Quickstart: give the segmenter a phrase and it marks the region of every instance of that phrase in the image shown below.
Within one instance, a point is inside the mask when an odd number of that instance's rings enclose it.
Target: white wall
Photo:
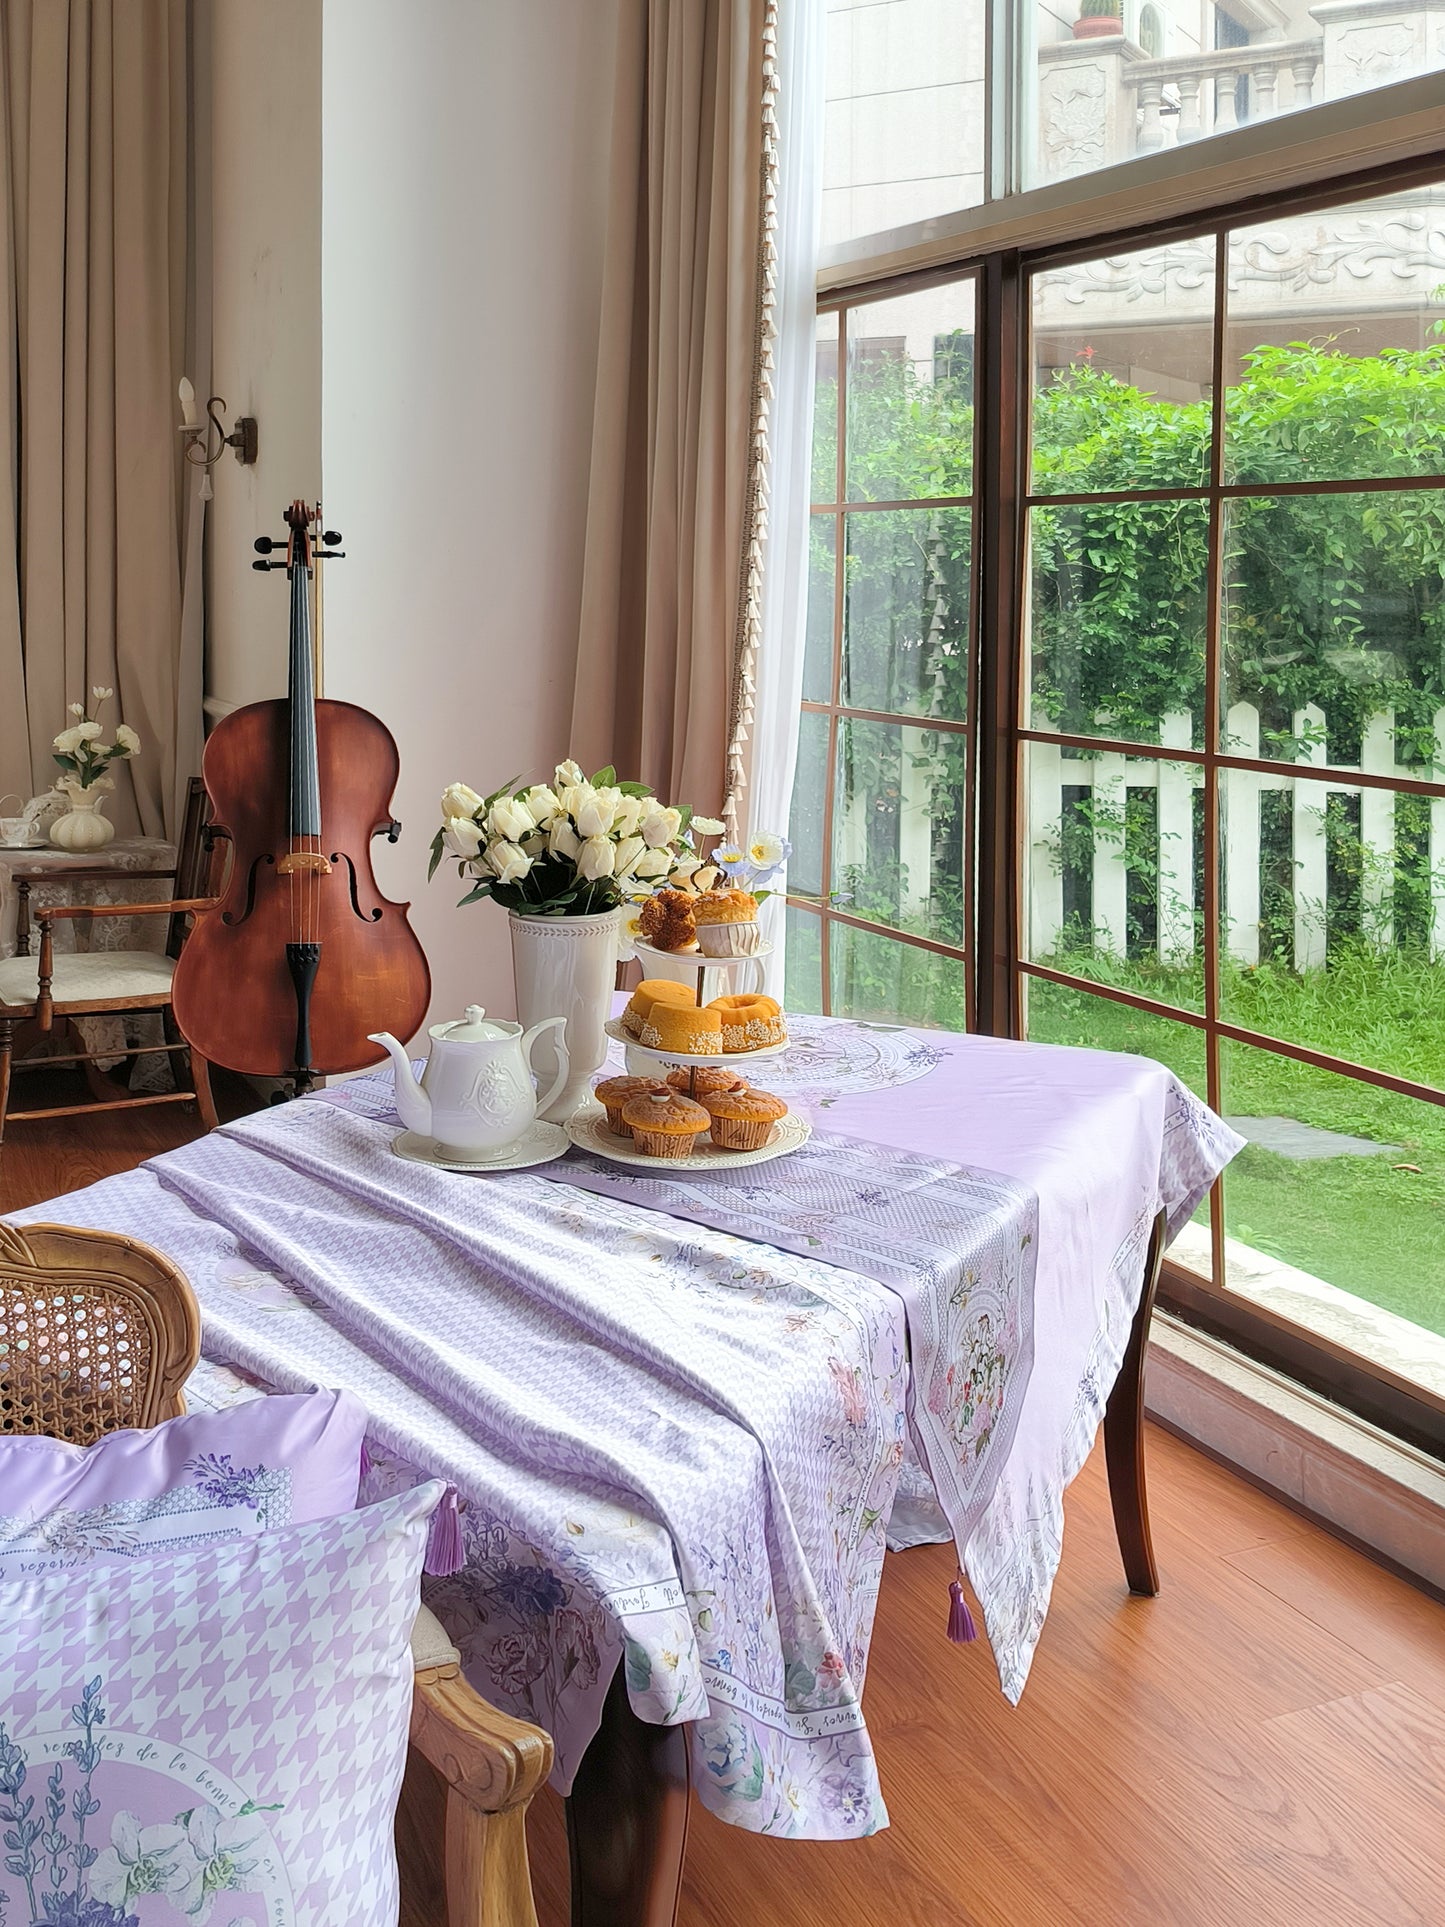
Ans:
[[[281,511],[295,497],[315,498],[321,482],[321,126],[322,0],[211,0],[213,391],[229,403],[228,428],[237,415],[253,415],[259,423],[259,460],[243,468],[228,449],[213,472],[214,498],[208,510],[208,637],[206,695],[233,705],[285,694],[289,603],[279,577],[252,573],[254,536],[284,533]]]
[[[513,999],[505,914],[488,903],[457,911],[455,876],[424,881],[441,787],[458,777],[485,791],[515,775],[542,776],[565,751],[580,589],[601,269],[601,222],[616,0],[325,0],[322,131],[322,445],[326,520],[344,534],[349,560],[330,566],[326,588],[326,693],[371,707],[393,729],[401,749],[400,846],[376,850],[382,888],[414,903],[413,920],[433,966],[433,1019],[457,1015],[469,999],[509,1012]]]

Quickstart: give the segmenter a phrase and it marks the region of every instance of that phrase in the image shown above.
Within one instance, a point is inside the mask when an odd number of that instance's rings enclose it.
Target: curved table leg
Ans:
[[[587,1751],[565,1804],[570,1851],[572,1927],[673,1927],[680,1892],[688,1822],[690,1778],[686,1727],[656,1725],[639,1720],[628,1702],[623,1669],[619,1666],[607,1696],[601,1726]]]
[[[1165,1214],[1161,1211],[1153,1224],[1146,1256],[1143,1290],[1119,1373],[1107,1403],[1104,1422],[1106,1460],[1115,1527],[1130,1592],[1151,1597],[1159,1592],[1159,1579],[1152,1547],[1148,1515],[1144,1442],[1143,1376],[1150,1322],[1162,1261],[1166,1231]]]

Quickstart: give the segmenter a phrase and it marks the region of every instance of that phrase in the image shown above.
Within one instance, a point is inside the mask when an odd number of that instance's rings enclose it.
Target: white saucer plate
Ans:
[[[391,1147],[394,1154],[405,1160],[456,1173],[506,1172],[525,1169],[548,1163],[562,1156],[569,1148],[569,1137],[564,1127],[537,1119],[520,1138],[493,1157],[473,1160],[456,1160],[445,1155],[437,1140],[417,1132],[405,1131],[393,1139]]]
[[[660,1158],[642,1154],[631,1140],[615,1135],[607,1126],[605,1111],[587,1109],[574,1114],[566,1128],[569,1138],[581,1149],[623,1164],[649,1169],[661,1178],[670,1173],[727,1169],[763,1163],[801,1149],[812,1135],[812,1125],[804,1118],[792,1111],[778,1122],[768,1143],[753,1151],[730,1150],[713,1145],[708,1138],[699,1139],[693,1152],[684,1158]]]
[[[691,947],[676,951],[664,950],[643,938],[633,938],[631,947],[638,952],[697,967],[725,969],[757,961],[771,955],[775,946],[763,939],[756,951],[734,955],[713,956],[702,952],[701,947]]]
[[[790,1047],[790,1040],[741,1052],[691,1055],[645,1046],[624,1029],[620,1019],[611,1019],[604,1026],[607,1035],[641,1057],[676,1067],[705,1066],[729,1068],[779,1054]]]

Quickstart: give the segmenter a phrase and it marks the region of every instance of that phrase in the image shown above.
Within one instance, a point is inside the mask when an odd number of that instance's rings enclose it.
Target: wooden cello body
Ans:
[[[311,563],[310,512],[300,502],[286,513],[291,532],[286,565],[292,581],[289,697],[247,705],[220,721],[208,739],[201,768],[212,805],[212,833],[231,845],[224,889],[215,907],[200,916],[178,958],[173,987],[174,1016],[183,1035],[208,1059],[243,1073],[293,1079],[303,1091],[316,1076],[378,1064],[384,1055],[367,1034],[389,1029],[405,1039],[421,1025],[429,1002],[430,980],[425,955],[406,917],[408,907],[380,895],[369,852],[375,835],[399,833],[390,810],[400,762],[394,739],[381,720],[357,705],[315,698],[307,587]]]

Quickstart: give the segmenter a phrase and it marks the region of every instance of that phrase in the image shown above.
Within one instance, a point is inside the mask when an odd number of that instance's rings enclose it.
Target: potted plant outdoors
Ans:
[[[563,1015],[570,1073],[545,1115],[552,1122],[565,1122],[585,1094],[589,1080],[606,1058],[605,1022],[610,1010],[625,908],[662,885],[705,875],[691,832],[721,833],[722,824],[695,817],[690,807],[669,807],[639,782],[619,782],[611,766],[589,778],[570,758],[556,766],[553,784],[506,785],[485,798],[463,783],[452,783],[442,796],[443,825],[433,840],[430,874],[449,856],[470,886],[460,905],[491,898],[509,911],[518,1019],[528,1028],[549,1017]],[[536,1050],[538,1076],[549,1078],[550,1038],[541,1038]]]
[[[142,747],[137,733],[123,722],[117,726],[113,743],[103,742],[99,711],[114,694],[113,689],[95,685],[91,693],[97,711],[93,718],[81,702],[68,705],[75,722],[53,739],[54,760],[63,771],[53,787],[67,797],[70,807],[53,821],[48,832],[51,844],[70,852],[94,851],[107,845],[114,835],[114,826],[101,813],[105,796],[114,790],[114,780],[109,771],[111,763],[136,756]]]
[[[1079,15],[1073,26],[1073,37],[1077,39],[1122,35],[1123,31],[1122,0],[1081,0]]]

